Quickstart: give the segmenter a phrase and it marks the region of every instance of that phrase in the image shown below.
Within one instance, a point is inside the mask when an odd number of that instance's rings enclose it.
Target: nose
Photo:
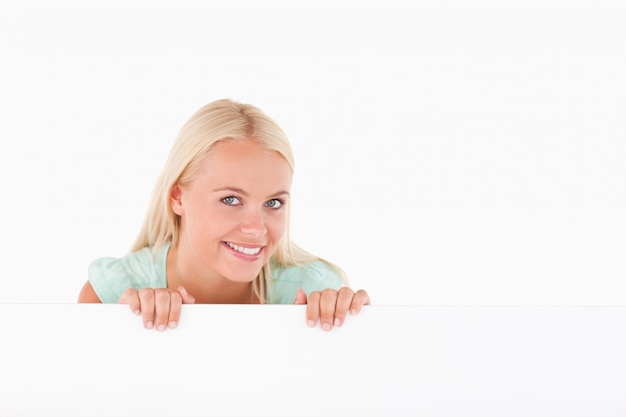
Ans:
[[[240,225],[240,229],[242,233],[256,237],[263,236],[267,233],[267,229],[265,220],[264,215],[262,209],[251,208],[245,212],[244,216]]]

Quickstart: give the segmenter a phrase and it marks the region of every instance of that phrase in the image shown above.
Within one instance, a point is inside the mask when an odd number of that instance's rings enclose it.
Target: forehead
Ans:
[[[248,140],[225,140],[215,144],[203,159],[198,177],[215,182],[228,183],[234,185],[241,183],[257,184],[263,183],[268,186],[274,184],[278,187],[287,187],[291,184],[292,172],[287,160],[279,152],[265,148],[258,143]]]

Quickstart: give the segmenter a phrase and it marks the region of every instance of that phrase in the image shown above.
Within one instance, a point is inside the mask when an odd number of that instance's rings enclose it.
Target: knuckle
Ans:
[[[370,298],[368,293],[364,290],[363,291],[362,289],[358,291],[356,295],[363,303],[367,304],[370,302]]]
[[[119,303],[131,303],[135,297],[136,291],[134,288],[130,288],[126,290],[120,295],[120,296],[118,300]]]
[[[140,298],[144,299],[144,298],[148,297],[153,294],[153,290],[150,288],[142,288],[137,291]]]
[[[341,295],[348,297],[348,296],[352,296],[355,294],[351,287],[343,287],[339,290]]]
[[[155,298],[157,302],[162,303],[169,301],[170,297],[170,295],[168,291],[161,289],[159,289],[155,291]]]
[[[318,302],[321,297],[321,293],[318,291],[314,291],[312,292],[311,292],[308,298],[308,302],[311,304]]]
[[[337,291],[333,289],[329,288],[322,290],[321,298],[325,300],[331,300],[336,298],[337,296]]]
[[[121,297],[129,296],[134,294],[134,293],[138,291],[132,287],[127,289],[122,293]]]
[[[170,294],[170,299],[172,303],[175,303],[182,304],[183,299],[181,295],[181,294],[176,291],[172,291]]]

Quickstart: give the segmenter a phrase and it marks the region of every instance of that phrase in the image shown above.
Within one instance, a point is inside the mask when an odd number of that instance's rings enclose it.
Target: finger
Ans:
[[[342,287],[338,292],[337,300],[334,315],[334,326],[341,326],[344,322],[354,296],[354,292],[351,288],[347,287]]]
[[[128,304],[130,309],[133,313],[137,315],[141,314],[141,307],[139,298],[137,290],[133,288],[129,288],[121,295],[118,301],[119,304]]]
[[[169,290],[165,289],[156,289],[154,295],[155,293],[155,318],[154,325],[157,330],[162,331],[166,329],[168,324],[170,311],[171,301],[171,294]]]
[[[350,315],[354,315],[358,314],[361,310],[363,305],[369,305],[371,301],[368,293],[364,290],[358,290],[352,299],[350,307]]]
[[[316,291],[309,294],[306,310],[306,315],[307,325],[311,327],[315,326],[318,320],[320,311],[319,309],[321,296],[320,292]]]
[[[179,292],[171,292],[170,301],[170,306],[168,324],[167,324],[169,328],[176,328],[179,322],[180,317],[183,303],[183,298]]]
[[[333,325],[335,309],[336,309],[337,295],[337,291],[333,289],[326,289],[322,291],[319,306],[320,304],[320,324],[323,330],[328,331],[332,329]]]
[[[307,304],[307,297],[305,292],[300,287],[297,292],[296,299],[295,298],[294,304],[298,305]]]
[[[183,286],[179,286],[177,289],[178,292],[182,298],[182,303],[185,304],[195,304],[195,298],[187,292],[185,288]]]
[[[144,327],[148,329],[152,329],[154,323],[155,305],[154,294],[154,290],[150,288],[143,288],[138,291],[138,296],[140,301],[142,318],[143,318]]]

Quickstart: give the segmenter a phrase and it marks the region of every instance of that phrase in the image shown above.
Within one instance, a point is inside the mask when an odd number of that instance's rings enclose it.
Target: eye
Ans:
[[[282,207],[283,203],[283,201],[279,199],[271,199],[273,200],[269,200],[266,204],[269,208],[276,209],[278,209]]]
[[[224,204],[231,206],[234,206],[240,204],[242,204],[241,203],[238,197],[233,196],[229,196],[224,198],[221,200]]]

